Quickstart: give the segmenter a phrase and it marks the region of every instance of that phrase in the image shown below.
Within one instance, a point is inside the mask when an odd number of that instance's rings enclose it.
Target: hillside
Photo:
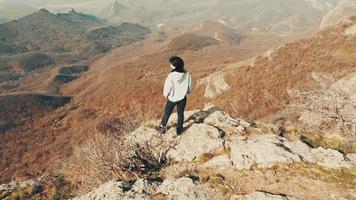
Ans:
[[[354,149],[355,139],[354,133],[355,129],[354,122],[355,116],[354,99],[356,63],[354,59],[356,51],[355,47],[356,41],[352,33],[356,22],[354,18],[350,18],[350,21],[320,32],[316,36],[286,44],[245,61],[230,65],[218,72],[200,81],[199,85],[203,90],[203,95],[213,103],[222,107],[234,114],[251,120],[260,119],[285,125],[297,125],[306,129],[312,130],[349,149]]]
[[[260,118],[268,115],[270,109],[272,113],[292,99],[287,91],[299,90],[304,91],[311,90],[318,85],[310,77],[314,72],[323,76],[331,76],[337,80],[355,71],[355,63],[353,59],[355,50],[354,46],[355,42],[355,37],[345,34],[346,30],[355,25],[354,21],[321,32],[313,37],[286,44],[278,48],[272,49],[254,58],[251,65],[244,66],[236,68],[236,72],[227,78],[228,82],[240,90],[229,90],[234,93],[236,99],[242,98],[239,102],[245,102],[247,107],[237,106],[242,110],[247,110],[251,111],[256,104],[250,103],[257,99],[262,107],[257,113],[251,112],[249,114],[245,113],[248,118]],[[248,91],[252,91],[249,96],[242,97],[239,93],[242,94],[244,90]],[[274,102],[273,99],[269,99],[269,96],[279,100]]]

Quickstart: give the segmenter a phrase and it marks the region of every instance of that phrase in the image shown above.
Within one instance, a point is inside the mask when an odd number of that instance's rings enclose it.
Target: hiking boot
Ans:
[[[179,136],[183,134],[184,130],[184,128],[178,128],[176,131],[177,135]]]
[[[162,125],[159,125],[158,129],[161,134],[165,134],[167,131],[167,127]]]

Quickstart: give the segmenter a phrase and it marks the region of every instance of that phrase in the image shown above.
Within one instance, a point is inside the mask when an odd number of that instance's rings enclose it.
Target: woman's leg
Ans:
[[[167,101],[164,114],[162,118],[161,123],[160,125],[164,127],[168,126],[167,125],[168,120],[172,113],[175,105],[175,103],[168,100]]]
[[[177,134],[180,135],[184,130],[183,126],[184,120],[184,112],[187,100],[186,96],[185,98],[177,103],[177,111],[178,117],[177,130]]]

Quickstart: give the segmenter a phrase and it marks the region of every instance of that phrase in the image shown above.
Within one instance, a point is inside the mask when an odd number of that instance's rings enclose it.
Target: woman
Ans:
[[[159,130],[162,134],[166,133],[167,129],[167,123],[172,112],[175,106],[177,106],[178,120],[176,131],[177,135],[181,135],[184,131],[183,127],[184,119],[184,112],[187,100],[186,95],[192,91],[192,79],[190,73],[184,69],[184,61],[179,57],[174,56],[170,58],[170,66],[172,70],[167,77],[165,81],[164,87],[163,94],[167,99],[167,101],[164,114],[162,118],[161,124],[159,126]]]

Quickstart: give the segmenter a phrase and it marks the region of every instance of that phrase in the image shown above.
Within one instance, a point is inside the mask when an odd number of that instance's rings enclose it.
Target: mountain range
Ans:
[[[296,31],[303,31],[320,23],[322,16],[331,10],[348,6],[356,5],[356,0],[327,0],[323,1],[317,0],[294,0],[287,2],[280,0],[275,0],[231,1],[214,0],[204,1],[200,0],[192,2],[184,0],[178,1],[165,1],[157,0],[139,1],[115,0],[102,1],[92,0],[90,1],[27,1],[28,6],[25,6],[26,2],[22,4],[5,4],[0,7],[5,8],[11,5],[11,9],[5,9],[0,16],[1,19],[11,19],[20,17],[29,14],[34,11],[31,7],[39,9],[45,8],[53,12],[66,12],[69,10],[74,9],[80,12],[91,14],[107,20],[112,24],[127,22],[137,23],[155,28],[159,25],[163,24],[167,27],[174,27],[178,25],[181,27],[198,25],[203,20],[221,20],[236,28],[242,28],[250,30],[273,31],[285,33]],[[11,13],[15,7],[17,11],[17,15]]]
[[[19,88],[18,82],[27,81],[26,77],[31,77],[31,72],[38,70],[48,70],[43,68],[53,67],[57,65],[71,64],[89,59],[92,56],[102,54],[114,48],[126,45],[143,40],[150,31],[149,29],[137,24],[123,23],[119,25],[113,26],[108,25],[105,21],[95,16],[78,12],[74,10],[64,13],[54,14],[44,9],[39,10],[39,11],[13,21],[0,25],[0,92],[24,90]],[[29,86],[32,84],[20,84]],[[47,86],[53,88],[55,86]],[[67,76],[66,78],[72,78]]]
[[[107,26],[103,21],[96,17],[80,13],[73,10],[67,13],[53,14],[46,10],[43,9],[37,12],[20,19],[4,24],[0,26],[1,40],[1,44],[0,51],[2,54],[7,53],[19,53],[37,50],[44,51],[51,51],[74,52],[90,54],[97,52],[104,52],[111,48],[110,46],[106,46],[97,41],[92,40],[92,35],[99,34],[101,32],[93,30],[96,28],[101,28]],[[90,37],[85,37],[85,34],[90,34]],[[123,28],[128,28],[127,26]]]
[[[116,1],[90,1],[86,3],[66,2],[61,3],[55,2],[40,5],[56,12],[62,12],[74,8],[80,11],[93,14],[108,20],[111,23],[131,22],[153,27],[163,24],[167,27],[174,27],[178,25],[181,27],[198,25],[202,20],[222,20],[236,28],[244,28],[250,30],[273,31],[286,33],[296,31],[302,31],[314,26],[319,23],[323,15],[334,8],[348,6],[355,4],[356,0],[345,0],[341,1],[335,0],[328,0],[324,1],[314,0],[295,0],[289,1],[275,0],[231,1],[214,0],[204,1],[200,0],[192,2],[184,0],[178,1],[165,1],[159,0],[137,1]]]

